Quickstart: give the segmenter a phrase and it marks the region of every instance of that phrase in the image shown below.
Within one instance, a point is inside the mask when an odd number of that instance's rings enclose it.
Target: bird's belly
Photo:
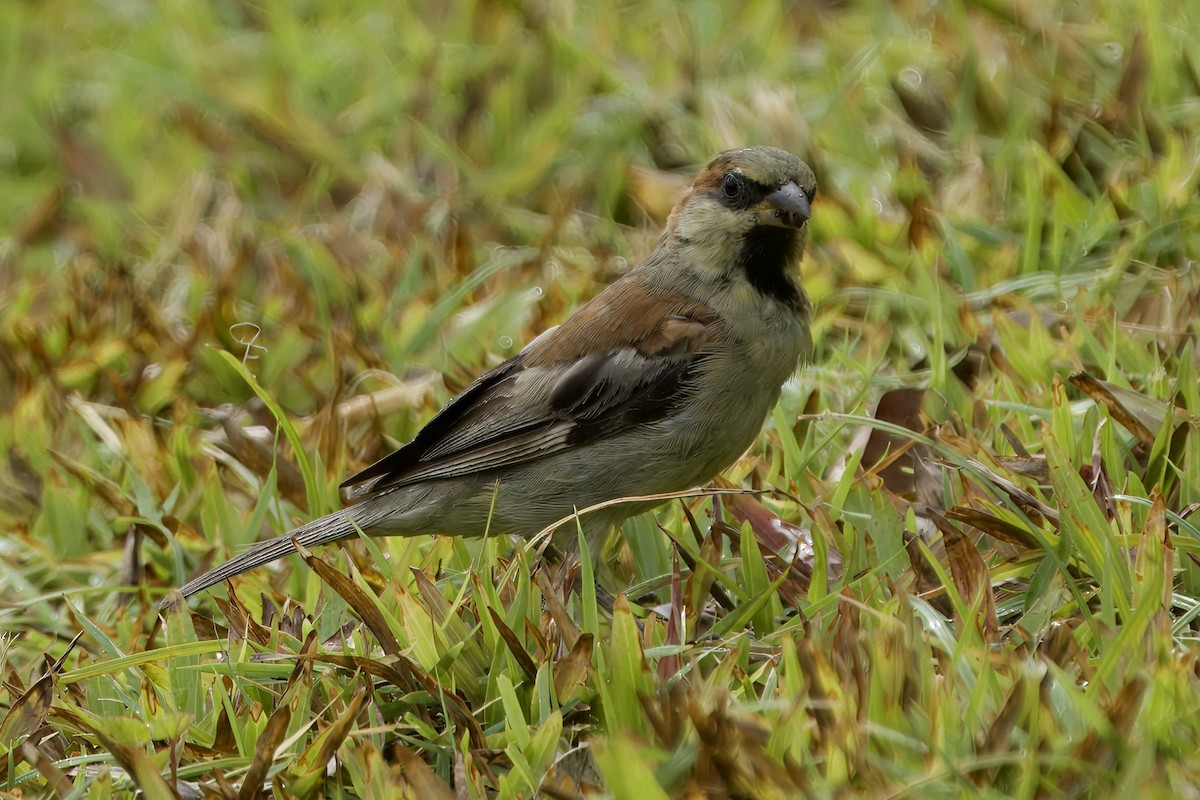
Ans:
[[[547,482],[552,494],[570,495],[580,507],[617,497],[678,491],[705,483],[731,464],[753,443],[779,396],[780,387],[793,372],[804,350],[802,337],[777,337],[715,352],[709,355],[709,364],[690,388],[701,402],[684,402],[680,411],[645,428],[596,442],[582,449],[552,457]]]
[[[669,417],[635,429],[508,468],[436,483],[447,502],[412,504],[413,514],[399,514],[389,522],[406,533],[435,532],[472,536],[490,534],[534,534],[577,510],[618,498],[678,491],[703,484],[734,462],[753,443],[778,397],[781,384],[791,375],[803,353],[804,341],[801,336],[776,336],[715,350],[708,355],[708,363],[687,390],[697,395]],[[596,519],[612,524],[648,505],[618,507]],[[437,507],[437,514],[426,516],[420,510]],[[397,498],[397,505],[409,505]]]

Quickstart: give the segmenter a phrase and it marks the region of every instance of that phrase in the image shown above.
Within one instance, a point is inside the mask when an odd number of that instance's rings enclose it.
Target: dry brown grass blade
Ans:
[[[885,486],[895,494],[906,497],[912,497],[915,487],[915,465],[916,453],[913,439],[901,437],[880,428],[871,428],[866,442],[863,447],[862,464],[870,469],[868,474],[878,474]],[[875,419],[893,424],[921,434],[925,428],[920,412],[925,394],[923,389],[903,388],[886,392],[877,403],[873,415]]]
[[[271,640],[271,631],[254,620],[246,608],[240,601],[230,585],[228,601],[218,597],[213,599],[228,624],[228,629],[239,638],[247,638],[259,645],[266,646]],[[181,607],[183,603],[175,603],[172,608]],[[199,615],[193,614],[193,618]]]
[[[684,622],[686,611],[683,600],[682,578],[679,561],[678,548],[673,552],[670,586],[670,599],[667,612],[666,629],[663,645],[668,647],[681,645],[682,641]],[[659,659],[656,669],[659,678],[664,681],[669,680],[680,669],[681,661],[679,653],[670,653]]]
[[[66,659],[84,634],[81,630],[73,639],[59,658],[48,665],[46,672],[40,677],[12,703],[0,724],[0,745],[6,746],[24,736],[32,734],[44,724],[52,706],[55,676],[59,673]],[[8,769],[7,764],[3,772],[7,773]]]
[[[1075,636],[1075,628],[1079,622],[1054,621],[1050,626],[1048,631],[1038,646],[1037,652],[1041,657],[1063,669],[1075,668],[1084,679],[1089,679],[1092,672],[1087,652],[1080,645]]]
[[[0,723],[0,742],[7,743],[13,742],[32,733],[43,725],[50,710],[53,697],[53,674],[47,673],[37,680],[15,700]]]
[[[555,664],[553,676],[556,694],[560,703],[565,704],[576,695],[578,687],[585,682],[591,663],[594,644],[593,634],[587,633],[580,636],[566,657],[561,659]]]
[[[308,566],[314,570],[323,581],[340,596],[368,627],[378,640],[385,653],[399,656],[401,649],[385,618],[365,591],[352,581],[350,577],[340,572],[293,540],[293,544]]]
[[[1012,734],[1028,703],[1030,686],[1026,680],[1018,680],[1011,688],[1003,706],[981,740],[976,744],[976,755],[984,758],[1006,752],[1010,746]],[[970,776],[977,785],[992,785],[998,770],[994,767],[972,769]]]
[[[545,562],[541,567],[534,572],[533,579],[541,591],[544,611],[548,613],[555,626],[563,644],[567,648],[574,648],[580,636],[579,627],[571,617],[560,592],[548,573]],[[479,588],[478,580],[472,576]]]
[[[525,649],[517,636],[507,625],[494,608],[489,607],[488,611],[501,636],[513,657],[528,679],[532,681],[536,679],[537,669],[537,664]]]
[[[1000,466],[1014,474],[1029,478],[1042,484],[1049,483],[1049,468],[1043,455],[1034,456],[1018,451],[1018,455],[1008,456],[992,454],[992,459]],[[1010,443],[1017,449],[1014,441],[1010,439]]]
[[[543,796],[552,800],[579,800],[603,796],[603,780],[596,768],[590,747],[586,745],[580,745],[568,751],[557,759],[543,778],[539,790]]]
[[[771,582],[784,578],[778,589],[783,599],[794,608],[800,608],[811,583],[814,551],[811,531],[788,522],[762,504],[756,497],[748,495],[726,497],[726,506],[739,523],[749,523],[752,534],[759,544]],[[830,546],[827,567],[829,576],[841,575],[841,555]],[[741,543],[741,531],[722,522],[721,531],[730,538],[735,551],[739,551]],[[714,597],[720,587],[713,585]]]
[[[1036,539],[1025,529],[977,509],[966,507],[957,507],[946,512],[946,518],[967,524],[992,537],[1027,550],[1039,550],[1040,546]]]
[[[289,678],[281,701],[272,712],[255,745],[254,757],[238,794],[239,800],[249,800],[264,796],[263,784],[274,760],[276,751],[286,737],[292,716],[291,690],[301,681],[311,683],[312,655],[315,649],[316,637],[314,632],[309,635],[299,653],[300,659],[295,666]]]
[[[832,671],[827,654],[818,648],[810,638],[804,638],[796,641],[795,645],[798,659],[806,679],[808,699],[811,706],[811,713],[817,724],[816,740],[822,751],[837,733],[837,719],[832,712],[830,700],[832,693],[826,686],[824,676]]]
[[[792,781],[791,776],[767,750],[769,731],[748,717],[741,717],[730,713],[728,695],[719,692],[713,699],[692,694],[685,698],[685,706],[688,717],[701,742],[701,751],[696,760],[690,784],[705,794],[699,796],[736,798],[745,797],[782,798],[794,795],[798,788]]]
[[[224,800],[237,800],[238,792],[236,788],[225,773],[221,771],[215,771],[212,775],[213,782],[216,784],[216,790],[210,796],[220,797]]]
[[[681,712],[682,704],[679,700],[682,696],[683,687],[675,684],[654,697],[639,693],[637,698],[645,715],[645,719],[653,730],[658,740],[667,746],[672,746],[680,740],[683,729]]]
[[[769,731],[753,719],[731,713],[729,695],[720,690],[704,691],[677,683],[653,696],[639,695],[640,705],[658,743],[668,748],[675,748],[698,739],[696,750],[685,785],[676,790],[673,796],[691,798],[773,798],[794,797],[803,784],[803,777],[785,761],[777,758],[768,751]]]
[[[264,796],[263,783],[274,760],[275,752],[286,737],[292,714],[290,703],[280,703],[271,714],[255,745],[255,751],[251,765],[245,776],[238,796],[240,800],[252,800]]]
[[[298,760],[288,768],[288,774],[297,780],[298,784],[304,785],[314,778],[319,784],[328,764],[354,728],[363,709],[372,694],[369,686],[356,692],[350,702],[338,713],[333,723],[323,730],[314,744],[304,751]]]
[[[67,216],[63,213],[67,192],[63,187],[56,186],[27,208],[18,220],[14,230],[14,239],[19,246],[32,246],[50,240],[59,236]]]
[[[533,641],[532,648],[538,659],[545,659],[549,658],[552,651],[550,641],[536,623],[531,618],[525,617],[524,624],[526,635]]]
[[[924,597],[932,602],[938,610],[948,614],[950,610],[947,600],[943,594],[943,588],[942,583],[937,573],[928,562],[926,556],[927,551],[922,549],[920,545],[922,538],[918,535],[905,532],[903,538],[905,549],[908,555],[911,567],[912,582],[912,592]]]
[[[1028,513],[1035,513],[1053,522],[1056,527],[1059,521],[1060,515],[1057,509],[1046,504],[1007,478],[1002,476],[977,459],[968,458],[966,462],[971,468],[980,472],[988,483],[1006,494],[1009,498],[1020,506]]]
[[[869,661],[865,651],[866,634],[863,628],[863,609],[851,590],[845,587],[839,594],[837,622],[834,634],[830,662],[839,679],[841,692],[846,696],[854,698],[849,704],[857,713],[860,720],[864,718],[868,705],[870,682],[868,673]],[[846,737],[860,736],[860,731],[843,729],[841,733]]]
[[[215,728],[215,733],[209,756],[228,756],[238,753],[238,743],[227,710],[223,707],[219,715]],[[234,690],[232,679],[225,675],[222,679],[225,684],[225,691],[232,694]]]
[[[312,660],[333,665],[349,672],[361,672],[391,684],[406,692],[415,691],[420,684],[417,679],[408,669],[408,662],[402,658],[392,658],[389,663],[360,656],[335,655],[326,653],[317,653],[312,656]]]
[[[425,800],[456,800],[454,792],[424,761],[418,754],[398,743],[394,743],[389,750],[389,759],[400,766],[401,778],[412,792],[411,796]]]
[[[28,764],[38,771],[46,781],[49,788],[60,797],[65,797],[71,794],[73,790],[73,784],[70,778],[55,764],[53,759],[36,746],[30,740],[26,740],[21,743],[20,754]]]
[[[1154,446],[1155,434],[1132,413],[1125,406],[1115,395],[1110,385],[1084,372],[1076,372],[1069,376],[1070,382],[1098,403],[1107,409],[1112,418],[1136,436],[1139,441],[1146,447]]]
[[[979,624],[986,640],[994,644],[999,643],[999,630],[994,593],[988,568],[982,557],[972,541],[940,515],[931,511],[926,511],[928,516],[942,533],[945,544],[946,556],[955,585],[964,602],[979,607]]]
[[[809,532],[783,519],[760,502],[757,497],[749,495],[741,495],[724,498],[725,507],[739,523],[749,523],[759,543],[776,555],[783,553],[795,548],[800,542],[805,541],[811,545],[811,536]]]

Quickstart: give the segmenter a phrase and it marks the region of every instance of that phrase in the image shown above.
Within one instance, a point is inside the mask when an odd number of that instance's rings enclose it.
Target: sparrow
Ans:
[[[817,182],[811,168],[794,155],[770,146],[724,151],[711,159],[676,203],[652,253],[557,326],[544,331],[516,355],[482,375],[439,411],[411,441],[341,484],[347,507],[256,545],[180,588],[185,597],[295,551],[294,542],[307,548],[357,536],[359,529],[370,535],[533,535],[579,510],[617,498],[675,492],[706,483],[750,447],[786,381],[810,352],[810,305],[798,274]],[[590,547],[597,548],[610,528],[658,503],[615,503],[580,518]]]

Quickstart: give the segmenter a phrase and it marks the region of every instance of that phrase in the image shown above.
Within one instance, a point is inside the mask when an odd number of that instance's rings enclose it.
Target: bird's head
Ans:
[[[817,184],[812,170],[796,156],[775,147],[754,147],[725,151],[709,161],[674,208],[659,245],[680,253],[702,280],[719,281],[742,278],[761,293],[787,303],[800,304],[804,299],[794,270],[804,250],[806,229]]]

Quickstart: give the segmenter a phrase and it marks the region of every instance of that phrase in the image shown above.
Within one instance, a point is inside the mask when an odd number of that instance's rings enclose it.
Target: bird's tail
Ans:
[[[357,536],[358,529],[348,514],[348,510],[340,510],[295,529],[288,533],[254,545],[244,552],[190,581],[179,590],[183,596],[188,597],[223,581],[294,552],[296,542],[307,548]],[[366,520],[356,520],[359,526],[367,526]]]

